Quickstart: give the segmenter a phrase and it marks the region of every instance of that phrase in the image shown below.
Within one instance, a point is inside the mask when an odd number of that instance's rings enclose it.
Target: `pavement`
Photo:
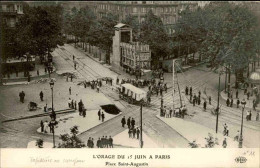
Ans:
[[[115,145],[128,147],[139,148],[140,148],[140,140],[135,137],[136,138],[129,138],[128,131],[128,129],[125,130],[113,137],[113,142]],[[144,133],[143,134],[143,148],[159,148],[159,146],[149,137]]]
[[[104,123],[102,121],[98,119],[98,114],[97,116],[98,110],[92,110],[86,112],[86,117],[80,116],[78,112],[66,115],[63,116],[56,119],[56,120],[58,123],[55,127],[55,135],[60,136],[58,135],[65,134],[69,134],[71,133],[70,130],[74,125],[78,126],[78,129],[79,133],[77,134],[80,134],[98,125],[102,124]],[[104,112],[105,116],[105,120],[104,122],[106,122],[113,118],[121,114],[115,115],[114,115]],[[41,127],[37,129],[37,132],[42,134],[46,134],[53,135],[51,134],[49,128],[47,129],[47,133],[45,133],[41,132]]]
[[[158,115],[156,116],[160,119],[179,133],[191,142],[196,141],[197,145],[198,143],[200,147],[205,147],[206,143],[207,145],[205,138],[208,137],[209,132],[213,137],[218,139],[218,144],[213,147],[218,148],[222,148],[222,143],[224,139],[225,138],[226,138],[227,144],[227,148],[237,148],[238,146],[238,142],[233,140],[233,138],[227,136],[223,136],[221,133],[217,133],[213,130],[209,128],[193,122],[188,121],[178,118],[174,117],[170,118],[161,117]]]

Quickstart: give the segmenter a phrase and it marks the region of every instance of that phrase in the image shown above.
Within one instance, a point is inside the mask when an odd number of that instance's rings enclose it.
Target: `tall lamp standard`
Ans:
[[[221,69],[219,72],[219,77],[218,92],[218,96],[217,107],[216,111],[217,115],[216,120],[216,134],[218,131],[218,118],[220,109],[219,105],[220,93],[220,87],[221,75],[223,71]]]
[[[52,112],[50,116],[51,118],[51,120],[50,124],[53,135],[53,148],[55,148],[55,139],[54,130],[54,126],[57,124],[56,119],[56,115],[54,110],[54,106],[53,103],[54,105],[53,100],[53,92],[54,82],[51,78],[50,84],[49,82],[52,93]]]
[[[241,128],[239,142],[239,148],[242,148],[243,144],[243,115],[246,103],[245,99],[244,98],[241,102],[242,106],[243,104],[242,111],[242,115],[241,124]]]
[[[143,148],[143,138],[142,131],[143,133],[142,122],[142,109],[143,103],[143,99],[141,100],[140,111],[140,148]]]

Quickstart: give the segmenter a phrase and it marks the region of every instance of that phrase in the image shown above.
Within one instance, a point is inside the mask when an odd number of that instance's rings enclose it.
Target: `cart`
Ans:
[[[28,107],[29,111],[32,111],[37,109],[38,107],[37,108],[37,103],[33,102],[29,102]]]

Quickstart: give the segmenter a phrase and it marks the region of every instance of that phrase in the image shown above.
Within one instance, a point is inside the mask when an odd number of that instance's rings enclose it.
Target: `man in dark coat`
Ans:
[[[231,98],[230,103],[230,107],[233,107],[233,98]]]
[[[131,121],[130,116],[127,121],[128,128],[130,129],[130,127]]]
[[[105,139],[104,135],[101,139],[101,148],[104,148],[105,146]]]
[[[109,147],[112,148],[113,148],[113,140],[110,135],[109,140]]]
[[[240,101],[241,100],[237,99],[237,108],[239,108]]]
[[[236,98],[238,98],[238,88],[236,91]]]
[[[91,138],[90,136],[87,142],[87,147],[90,148],[91,146]]]
[[[123,128],[126,123],[125,116],[124,116],[121,121],[122,125]]]
[[[192,95],[192,87],[190,87],[190,95]]]
[[[94,139],[92,137],[91,142],[91,148],[94,148]]]
[[[101,116],[102,118],[102,122],[104,122],[105,116],[106,115],[102,112]]]
[[[131,123],[132,128],[134,128],[135,124],[135,122],[134,118],[132,118]]]
[[[71,96],[71,86],[69,89],[69,93]]]
[[[137,128],[136,132],[137,134],[137,139],[139,139],[140,131],[138,127]]]
[[[209,96],[209,103],[211,106],[211,96]]]
[[[200,105],[201,101],[200,96],[198,98],[198,105]]]
[[[136,128],[133,128],[133,138],[135,138],[135,135],[137,131]]]
[[[85,119],[86,116],[86,109],[84,107],[82,110],[82,114]]]
[[[227,106],[229,106],[230,102],[229,98],[227,98],[226,103]]]
[[[99,136],[99,139],[98,139],[96,144],[97,148],[101,148],[101,141]]]
[[[108,148],[109,144],[109,140],[108,140],[107,136],[105,136],[104,143],[106,148]]]
[[[185,94],[188,95],[189,90],[187,86],[186,86],[185,90]]]
[[[130,139],[132,136],[132,129],[129,128],[128,132],[129,136]]]
[[[41,132],[44,132],[44,125],[42,119],[40,123],[41,127]]]
[[[101,109],[99,109],[98,114],[99,120],[101,120]]]
[[[40,95],[40,98],[42,102],[43,100],[43,92],[41,91],[39,95]]]
[[[79,115],[82,115],[82,112],[83,108],[82,110],[83,103],[81,99],[79,103],[78,102],[78,107]]]
[[[207,103],[208,102],[204,101],[203,106],[205,111],[206,111]]]

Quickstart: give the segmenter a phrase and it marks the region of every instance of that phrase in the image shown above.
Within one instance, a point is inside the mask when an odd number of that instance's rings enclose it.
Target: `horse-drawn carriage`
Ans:
[[[131,84],[125,83],[127,84],[122,84],[120,90],[119,97],[124,100],[131,104],[136,104],[138,105],[142,103],[144,105],[148,104],[147,103],[147,92],[141,89],[136,87]]]

